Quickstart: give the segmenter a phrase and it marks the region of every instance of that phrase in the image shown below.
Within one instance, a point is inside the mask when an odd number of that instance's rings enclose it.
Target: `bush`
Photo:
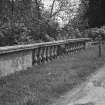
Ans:
[[[105,26],[103,26],[99,28],[95,27],[97,28],[90,28],[84,31],[82,34],[86,37],[92,38],[93,40],[97,40],[98,36],[101,35],[102,39],[104,39],[105,41]]]

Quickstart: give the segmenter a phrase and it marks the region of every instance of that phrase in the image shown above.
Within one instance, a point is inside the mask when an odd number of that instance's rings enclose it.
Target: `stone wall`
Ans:
[[[15,52],[5,54],[1,54],[0,57],[0,77],[3,76],[5,76],[12,73],[17,72],[15,71],[25,70],[29,67],[32,67],[32,52],[30,49],[29,51],[25,51]]]
[[[79,39],[73,39],[63,40],[51,42],[42,43],[34,44],[22,45],[12,46],[0,47],[0,77],[10,75],[8,74],[14,73],[18,71],[25,70],[27,70],[27,68],[31,67],[35,64],[41,64],[45,62],[48,62],[49,60],[56,59],[58,55],[59,56],[63,56],[62,55],[74,52],[77,52],[85,48],[86,42],[90,40],[91,39],[85,38],[86,39],[82,38],[81,38]]]

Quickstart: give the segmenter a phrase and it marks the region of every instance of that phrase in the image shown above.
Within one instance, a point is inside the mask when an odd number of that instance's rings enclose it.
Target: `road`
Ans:
[[[103,66],[103,67],[99,69],[96,73],[93,74],[89,77],[88,77],[87,81],[80,86],[79,86],[70,92],[69,91],[66,95],[62,96],[61,97],[58,101],[57,99],[57,102],[52,105],[105,105],[105,66]]]

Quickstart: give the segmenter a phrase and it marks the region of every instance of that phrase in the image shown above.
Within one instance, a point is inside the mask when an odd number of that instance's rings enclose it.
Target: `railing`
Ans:
[[[57,41],[41,43],[36,44],[22,45],[13,46],[5,47],[0,47],[0,68],[1,76],[7,75],[11,73],[14,73],[16,71],[27,69],[27,67],[31,67],[32,65],[37,64],[37,65],[40,64],[47,62],[50,60],[55,59],[59,56],[62,56],[68,54],[66,55],[70,54],[75,53],[83,49],[85,49],[86,45],[86,42],[90,41],[92,39],[86,38],[82,38],[78,39],[70,39]],[[7,68],[6,66],[7,64]]]
[[[38,46],[34,49],[33,50],[33,55],[32,53],[33,57],[32,56],[33,60],[33,64],[40,64],[56,58],[59,56],[66,55],[64,54],[74,53],[80,51],[81,49],[85,49],[85,44],[88,40],[89,42],[89,39],[67,39],[69,40],[64,40],[53,42],[51,42],[43,43]]]
[[[99,40],[94,40],[96,41],[92,40],[90,41],[92,42],[88,42],[92,45],[91,46],[99,45]],[[105,42],[105,40],[101,40],[101,44],[104,44]]]

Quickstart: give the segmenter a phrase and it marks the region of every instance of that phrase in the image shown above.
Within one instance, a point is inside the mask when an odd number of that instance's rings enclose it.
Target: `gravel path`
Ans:
[[[102,68],[98,70],[95,74],[91,75],[89,79],[84,83],[76,89],[75,89],[71,92],[64,96],[62,96],[62,98],[55,104],[53,105],[105,105],[105,66],[102,67]]]

